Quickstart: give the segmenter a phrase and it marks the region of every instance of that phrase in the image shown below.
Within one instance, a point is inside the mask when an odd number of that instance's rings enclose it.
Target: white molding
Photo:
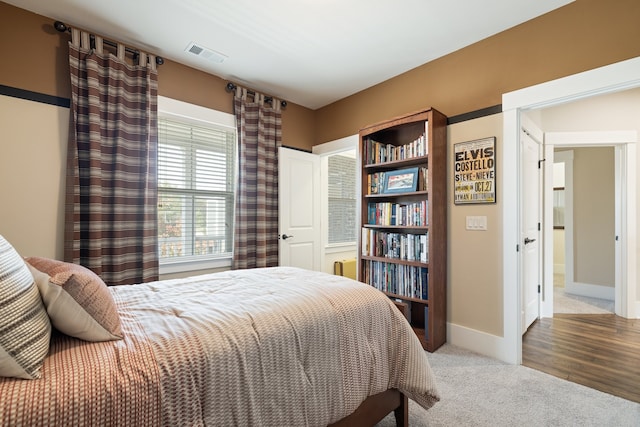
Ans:
[[[506,345],[504,338],[484,332],[451,323],[447,323],[447,342],[452,345],[467,349],[508,363],[512,363],[509,356],[509,351]]]
[[[600,94],[615,92],[640,86],[640,57],[624,61],[504,94],[502,98],[503,116],[503,140],[502,145],[504,165],[499,184],[502,192],[511,196],[503,198],[503,327],[507,359],[511,363],[522,364],[522,341],[520,312],[522,304],[520,298],[521,291],[520,256],[515,250],[520,230],[518,205],[521,196],[518,192],[519,173],[520,169],[518,153],[520,124],[520,113],[525,110],[556,105]],[[635,218],[629,217],[629,228],[625,231],[629,238],[625,240],[629,264],[622,267],[628,284],[635,287],[629,294],[635,297],[636,275],[636,249],[630,245],[636,242]],[[636,308],[637,302],[628,301],[630,311]],[[635,178],[635,171],[628,171],[627,179]],[[633,212],[635,212],[635,195],[631,201]],[[638,183],[634,180],[631,185],[635,189]],[[634,317],[635,313],[628,313],[629,317]],[[627,160],[632,154],[627,151]]]
[[[543,83],[503,94],[502,101],[503,111],[521,108],[532,109],[560,104],[601,94],[625,90],[640,86],[640,56],[631,59]]]
[[[545,135],[545,143],[553,145],[570,146],[574,147],[581,146],[586,146],[590,147],[597,146],[609,146],[617,144],[630,143],[636,143],[638,136],[636,130],[621,130],[619,131],[608,131],[564,132],[547,132]]]
[[[186,259],[174,261],[169,260],[159,265],[159,275],[182,273],[204,270],[224,268],[230,268],[232,264],[232,257],[217,257],[219,258],[197,259]]]
[[[235,115],[231,114],[196,105],[162,96],[158,96],[158,115],[161,117],[176,117],[182,120],[197,124],[200,122],[236,129]]]
[[[353,150],[357,150],[357,147],[359,139],[359,135],[355,134],[332,141],[321,144],[316,145],[312,147],[312,154],[325,155],[332,154],[344,151]]]
[[[335,245],[337,244],[329,245],[325,246],[324,251],[325,249],[325,254],[330,254],[352,252],[357,255],[357,244],[353,243],[354,244],[345,244]]]
[[[503,171],[500,186],[502,190],[503,244],[503,334],[507,349],[502,360],[512,364],[521,364],[522,332],[521,300],[521,286],[516,286],[520,281],[520,259],[517,249],[519,242],[519,202],[518,191],[520,178],[518,173],[519,167],[519,150],[520,115],[518,109],[511,109],[503,112],[503,141],[502,145],[503,159]]]
[[[606,286],[582,283],[572,282],[570,283],[565,283],[565,292],[571,294],[593,298],[603,299],[607,300],[614,301],[615,297],[615,288]]]

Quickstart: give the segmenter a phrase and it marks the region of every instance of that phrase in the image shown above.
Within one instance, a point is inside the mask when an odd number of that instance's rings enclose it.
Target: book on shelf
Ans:
[[[385,176],[385,172],[376,172],[378,173],[369,174],[368,177],[367,188],[368,186],[367,193],[368,195],[380,194],[383,192]]]
[[[401,296],[420,299],[428,300],[428,269],[424,267],[410,266],[388,262],[367,260],[364,264],[363,275],[364,282],[370,285],[381,291]]]
[[[418,181],[418,185],[417,190],[420,191],[424,191],[428,190],[428,168],[424,167],[420,167],[419,170]]]
[[[369,225],[392,226],[428,226],[428,200],[420,200],[422,201],[404,203],[388,202],[368,203],[367,208],[367,222]]]
[[[370,256],[390,258],[411,261],[428,262],[428,232],[424,234],[401,233],[376,230],[363,227],[361,233],[361,244],[362,242],[361,254],[365,256]]]
[[[425,133],[414,140],[402,145],[387,144],[373,140],[371,137],[364,140],[364,156],[365,164],[369,165],[401,160],[424,156],[428,155],[428,147],[427,134]]]

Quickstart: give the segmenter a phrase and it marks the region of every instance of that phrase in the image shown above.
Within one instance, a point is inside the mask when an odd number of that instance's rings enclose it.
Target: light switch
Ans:
[[[480,230],[484,231],[487,230],[487,216],[466,216],[466,230]]]

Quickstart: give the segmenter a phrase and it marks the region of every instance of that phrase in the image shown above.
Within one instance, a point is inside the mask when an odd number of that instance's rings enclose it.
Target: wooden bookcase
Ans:
[[[359,131],[359,154],[361,174],[360,203],[361,211],[357,273],[359,280],[377,288],[396,301],[406,315],[425,349],[432,353],[446,341],[447,232],[446,135],[447,118],[435,109],[428,109],[365,127]]]

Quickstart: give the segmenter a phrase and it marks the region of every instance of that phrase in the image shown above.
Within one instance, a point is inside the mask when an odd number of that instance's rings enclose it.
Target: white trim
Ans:
[[[183,122],[200,125],[204,123],[208,126],[214,126],[236,130],[235,115],[162,96],[158,96],[158,117],[176,118]],[[222,268],[230,268],[232,264],[232,256],[228,255],[214,258],[206,258],[206,255],[191,258],[183,257],[175,260],[167,258],[159,260],[159,275]]]
[[[593,298],[604,299],[614,301],[615,297],[615,288],[606,286],[582,283],[578,283],[574,282],[570,283],[568,281],[565,285],[565,292],[571,294]]]
[[[608,131],[564,132],[547,132],[545,135],[545,142],[551,145],[579,147],[609,146],[628,143],[636,143],[638,136],[637,130],[622,130],[620,131]]]
[[[230,268],[232,264],[232,257],[220,257],[222,258],[206,259],[192,260],[166,261],[159,265],[159,274],[161,275],[204,270],[223,268]]]
[[[450,323],[447,323],[447,342],[455,346],[457,346],[494,358],[508,362],[510,361],[503,356],[508,353],[508,349],[504,348],[505,341],[502,337],[466,327]]]
[[[600,94],[628,89],[640,86],[640,57],[574,75],[504,94],[502,100],[504,120],[503,125],[503,139],[504,167],[500,184],[504,194],[514,195],[518,197],[503,198],[503,319],[505,354],[499,358],[514,364],[522,364],[522,338],[520,324],[520,288],[521,280],[518,265],[518,255],[515,250],[519,237],[518,208],[520,196],[517,191],[519,178],[518,147],[520,111],[539,107],[555,105]],[[632,240],[635,245],[635,217],[628,216],[629,226],[625,233],[629,238],[625,240],[628,256],[636,256],[635,248],[630,246]],[[627,283],[636,285],[636,258],[630,259],[623,269]],[[635,171],[626,170],[627,178],[636,187],[636,181],[632,180],[630,173],[635,176]],[[632,209],[635,215],[635,196],[633,196]],[[634,285],[633,292],[629,292],[629,296],[636,293]],[[638,305],[634,299],[632,308]],[[633,155],[628,151],[627,159]]]
[[[174,117],[187,122],[195,123],[202,122],[206,123],[236,129],[235,116],[231,114],[196,105],[173,99],[162,96],[158,96],[158,114],[162,117]]]
[[[640,56],[631,59],[543,83],[503,94],[502,99],[503,111],[515,109],[532,109],[555,105],[590,97],[595,95],[625,90],[640,86]]]
[[[545,161],[543,163],[543,184],[541,189],[542,197],[542,231],[541,248],[543,255],[541,268],[543,273],[541,278],[543,291],[540,303],[540,317],[543,318],[553,317],[553,307],[554,275],[557,270],[561,269],[563,274],[565,264],[559,265],[554,263],[553,257],[554,253],[553,202],[553,195],[554,180],[553,175],[555,162],[553,148],[545,143],[543,147],[543,153]],[[550,187],[553,191],[546,191]],[[546,267],[553,265],[552,269]]]
[[[635,318],[640,317],[640,313],[637,309],[637,227],[636,219],[637,215],[637,175],[636,171],[637,151],[636,144],[627,144],[617,147],[616,156],[622,155],[626,162],[620,166],[622,200],[621,211],[621,226],[620,235],[624,237],[620,248],[621,254],[620,258],[621,286],[615,287],[627,296],[625,306],[617,308],[615,312],[626,318]],[[617,301],[624,301],[624,298],[617,298]]]
[[[503,203],[503,303],[503,343],[504,353],[497,358],[513,364],[521,364],[522,331],[521,324],[521,287],[514,285],[519,283],[520,272],[517,248],[519,243],[519,198],[513,196],[518,194],[519,183],[518,146],[520,128],[520,115],[518,109],[511,109],[503,112],[503,141],[502,145],[503,159],[503,171],[500,186],[503,195],[510,195],[510,197],[502,197]]]
[[[359,139],[359,135],[355,134],[332,141],[317,145],[312,147],[312,153],[320,155],[326,155],[338,153],[344,151],[353,150],[357,150],[358,143]]]
[[[355,243],[346,243],[344,244],[333,244],[325,246],[325,254],[329,254],[345,252],[352,252],[356,253],[357,248],[357,244]]]

